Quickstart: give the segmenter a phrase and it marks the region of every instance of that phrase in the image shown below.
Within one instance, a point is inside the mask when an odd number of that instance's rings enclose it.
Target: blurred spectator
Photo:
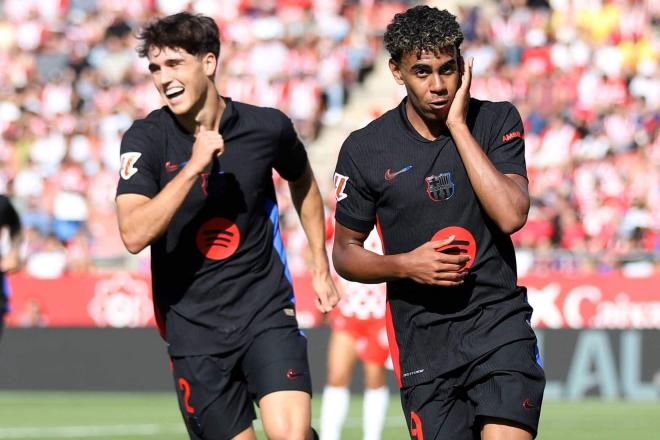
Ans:
[[[132,121],[160,106],[144,61],[134,53],[133,31],[148,19],[185,9],[214,16],[222,31],[222,60],[217,79],[221,93],[240,101],[282,109],[293,119],[298,132],[309,144],[325,126],[339,124],[354,87],[364,80],[380,50],[381,35],[393,14],[405,8],[406,0],[281,0],[259,1],[244,0],[110,1],[6,0],[0,3],[0,120],[0,190],[8,192],[26,224],[24,250],[41,247],[41,241],[61,241],[61,247],[49,256],[65,255],[61,271],[112,268],[146,268],[146,256],[127,256],[116,232],[114,202],[120,137]],[[459,17],[465,30],[464,56],[475,56],[472,96],[482,99],[512,101],[520,110],[526,129],[527,161],[533,205],[527,226],[514,237],[527,270],[618,270],[640,261],[659,261],[660,248],[660,72],[658,65],[660,6],[651,0],[506,0],[461,7]],[[291,204],[280,205],[285,239],[295,246],[297,222],[288,221]],[[292,250],[291,263],[303,257],[304,249]]]
[[[260,2],[241,0],[218,2],[197,0],[163,1],[69,2],[8,0],[0,4],[0,61],[6,67],[0,70],[0,189],[8,191],[25,219],[29,233],[23,248],[28,272],[40,277],[53,277],[65,271],[84,271],[98,268],[139,267],[143,264],[126,254],[117,233],[114,205],[120,137],[133,121],[161,105],[159,96],[153,89],[145,61],[135,54],[134,30],[153,17],[187,9],[215,17],[222,31],[222,58],[226,64],[219,69],[217,81],[223,93],[241,101],[281,108],[292,118],[300,135],[308,142],[317,137],[322,123],[337,123],[350,91],[371,67],[382,29],[381,23],[369,19],[382,9],[403,8],[398,1],[357,2],[308,0]]]

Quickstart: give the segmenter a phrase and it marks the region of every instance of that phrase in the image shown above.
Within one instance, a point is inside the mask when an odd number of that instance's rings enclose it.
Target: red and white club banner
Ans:
[[[36,279],[20,273],[10,276],[9,282],[11,287],[10,304],[11,310],[6,320],[7,324],[14,327],[40,325],[59,327],[132,327],[155,326],[149,278],[136,273],[116,272],[118,273],[69,275],[53,280]],[[527,276],[519,280],[519,284],[527,286],[529,303],[534,307],[532,325],[539,328],[567,328],[638,329],[660,329],[660,272],[645,278],[629,278],[617,273],[603,275],[583,274],[570,276],[553,274],[545,276]],[[294,277],[297,315],[300,325],[307,328],[321,325],[325,319],[314,306],[315,296],[310,278],[306,276]]]
[[[660,273],[656,273],[649,277],[641,278],[629,278],[617,273],[602,275],[557,276],[551,274],[547,276],[529,276],[519,281],[528,288],[528,300],[533,307],[532,326],[540,328],[569,328],[582,329],[587,328],[610,329],[660,329]]]

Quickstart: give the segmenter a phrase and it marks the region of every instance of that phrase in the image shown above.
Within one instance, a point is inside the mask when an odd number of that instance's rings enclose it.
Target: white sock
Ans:
[[[366,389],[364,393],[363,408],[363,422],[364,440],[380,440],[385,421],[390,395],[387,385],[376,389]]]
[[[349,389],[346,387],[341,387],[325,386],[322,399],[320,422],[320,440],[340,440],[342,428],[348,412],[350,397]]]

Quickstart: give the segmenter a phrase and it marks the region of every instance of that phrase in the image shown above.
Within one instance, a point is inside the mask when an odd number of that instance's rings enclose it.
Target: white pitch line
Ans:
[[[179,424],[146,424],[124,425],[92,425],[45,427],[12,427],[0,428],[0,439],[44,439],[94,437],[135,436],[151,437],[161,434],[186,433],[183,423]],[[362,419],[358,417],[347,418],[343,429],[353,430],[362,428]],[[404,417],[388,417],[385,421],[385,427],[405,427]],[[255,431],[264,431],[259,420],[255,420],[254,425]],[[319,420],[314,420],[314,425],[318,425]]]
[[[22,427],[0,428],[0,439],[67,438],[93,437],[108,436],[151,436],[168,433],[180,433],[185,432],[185,426],[176,424],[163,425],[155,424],[137,424],[135,425],[91,425],[48,427]]]

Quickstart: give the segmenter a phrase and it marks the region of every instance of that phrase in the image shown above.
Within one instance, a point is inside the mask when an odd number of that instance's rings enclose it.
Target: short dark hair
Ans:
[[[212,52],[218,59],[220,51],[220,33],[216,22],[211,18],[200,14],[196,15],[186,12],[183,12],[157,19],[144,26],[138,33],[137,37],[142,43],[138,46],[137,51],[140,57],[147,57],[150,49],[154,47],[161,49],[166,48],[180,48],[195,56]]]
[[[419,54],[423,51],[430,51],[434,53],[452,48],[458,49],[464,38],[462,31],[454,15],[445,10],[440,10],[436,8],[427,6],[416,6],[396,15],[388,26],[384,35],[384,43],[392,59],[398,64],[404,55],[410,53],[415,53]]]

